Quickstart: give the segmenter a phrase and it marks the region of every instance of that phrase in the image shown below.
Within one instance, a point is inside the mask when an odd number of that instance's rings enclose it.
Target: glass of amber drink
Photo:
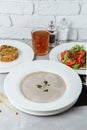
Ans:
[[[49,49],[49,39],[50,35],[48,30],[44,29],[35,29],[33,30],[32,31],[32,37],[33,49],[35,53],[36,56],[42,56],[48,53]]]

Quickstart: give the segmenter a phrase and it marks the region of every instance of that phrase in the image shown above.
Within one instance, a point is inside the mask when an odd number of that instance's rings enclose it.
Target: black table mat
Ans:
[[[76,102],[74,106],[82,106],[87,105],[87,86],[85,85],[82,86],[82,91],[79,97],[77,102]],[[81,76],[83,75],[79,75],[83,83],[85,81],[83,80],[87,78],[86,77],[85,75]],[[85,77],[85,78],[84,78],[84,77]]]

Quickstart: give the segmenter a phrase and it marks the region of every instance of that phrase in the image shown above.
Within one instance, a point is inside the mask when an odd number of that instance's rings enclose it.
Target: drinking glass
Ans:
[[[50,35],[48,30],[46,29],[42,29],[44,28],[40,29],[33,29],[31,33],[32,35],[32,39],[33,49],[35,53],[36,56],[42,56],[48,53],[49,51],[49,39]]]

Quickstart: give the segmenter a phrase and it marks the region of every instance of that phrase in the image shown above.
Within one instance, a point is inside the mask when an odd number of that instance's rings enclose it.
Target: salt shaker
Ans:
[[[50,44],[50,47],[55,47],[56,45],[57,32],[57,29],[53,21],[51,21],[49,25],[49,29],[48,29],[50,33],[50,42],[49,40]]]
[[[59,22],[58,27],[58,41],[67,41],[68,40],[69,30],[70,25],[70,21],[64,18]]]

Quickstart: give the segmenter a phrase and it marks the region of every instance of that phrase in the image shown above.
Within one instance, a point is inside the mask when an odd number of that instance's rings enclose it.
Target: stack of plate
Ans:
[[[7,96],[12,104],[18,109],[24,112],[36,115],[42,115],[44,116],[51,115],[55,114],[60,113],[68,109],[75,104],[75,103],[78,99],[82,89],[82,84],[80,79],[78,75],[74,70],[69,67],[61,63],[59,63],[55,61],[41,60],[37,60],[39,61],[33,61],[26,63],[24,63],[19,66],[14,68],[7,76],[4,83],[4,89],[6,93]],[[40,103],[32,101],[26,98],[21,91],[20,86],[21,82],[25,76],[34,72],[38,72],[40,71],[46,72],[50,72],[56,74],[57,74],[62,77],[66,84],[66,89],[64,94],[57,100],[50,102],[45,103],[41,102]]]

